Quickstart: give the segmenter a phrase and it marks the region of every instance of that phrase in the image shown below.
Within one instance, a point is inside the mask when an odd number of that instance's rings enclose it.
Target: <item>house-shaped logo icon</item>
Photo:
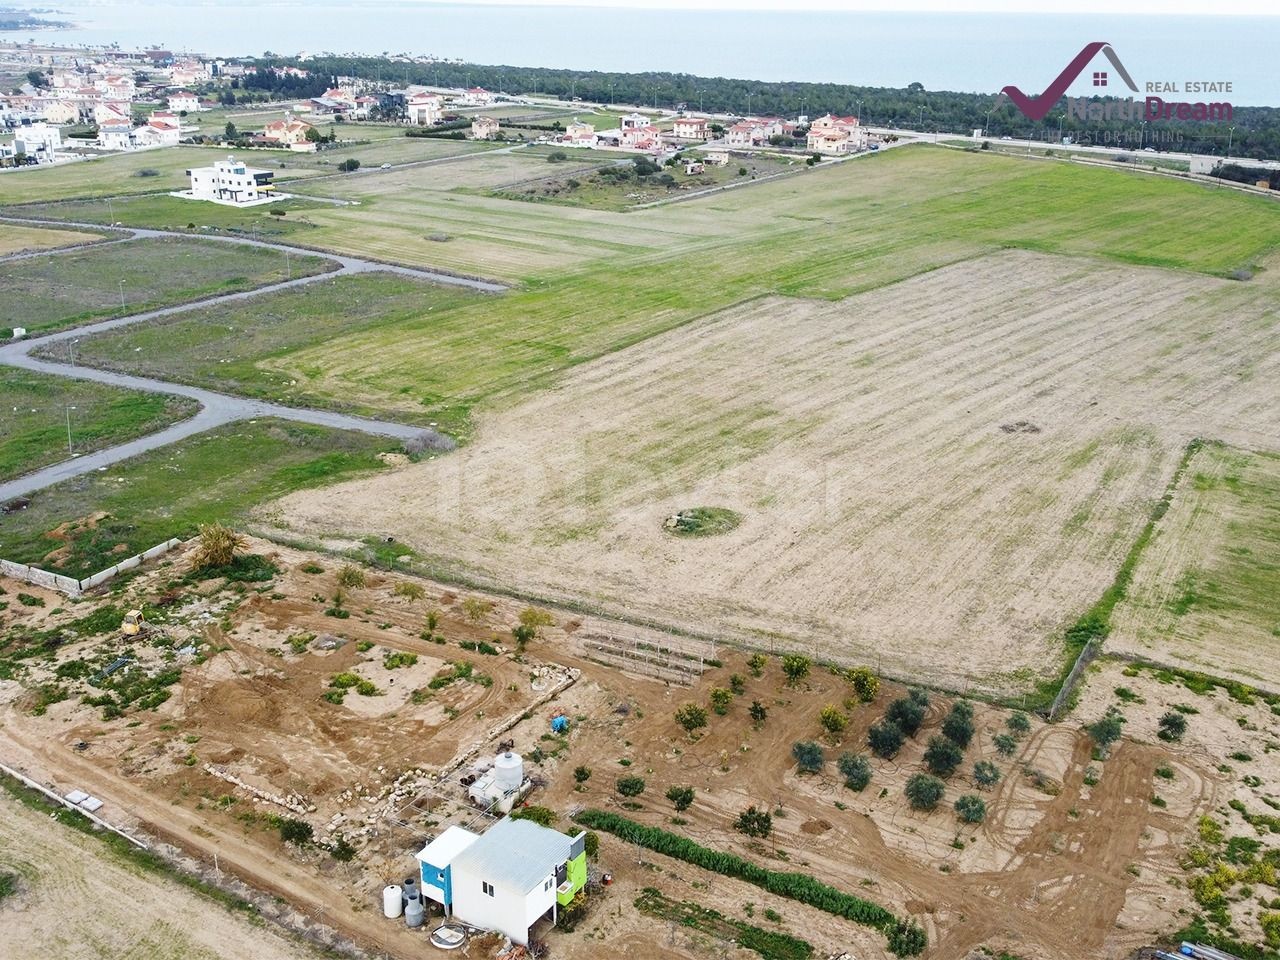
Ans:
[[[1030,97],[1014,85],[1005,86],[1001,92],[1001,96],[1008,96],[1025,116],[1034,121],[1042,121],[1059,99],[1099,53],[1104,55],[1115,72],[1134,93],[1138,92],[1138,88],[1111,46],[1105,42],[1094,42],[1085,46],[1048,87],[1038,96]],[[1095,70],[1092,74],[1092,85],[1096,88],[1108,87],[1109,72]]]

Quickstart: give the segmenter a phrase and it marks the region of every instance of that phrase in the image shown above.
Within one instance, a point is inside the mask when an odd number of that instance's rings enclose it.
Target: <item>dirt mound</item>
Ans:
[[[275,725],[280,717],[280,704],[283,699],[283,691],[268,679],[260,678],[251,686],[240,680],[228,680],[214,684],[200,698],[200,705],[203,711],[222,717],[235,724],[251,724],[259,727]]]
[[[805,822],[800,828],[803,833],[810,835],[820,835],[832,830],[832,824],[824,819],[813,819]]]

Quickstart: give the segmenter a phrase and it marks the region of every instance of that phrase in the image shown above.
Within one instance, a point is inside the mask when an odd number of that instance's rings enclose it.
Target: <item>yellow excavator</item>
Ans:
[[[140,610],[136,609],[128,612],[123,619],[121,628],[123,636],[141,636],[147,634],[151,629]]]

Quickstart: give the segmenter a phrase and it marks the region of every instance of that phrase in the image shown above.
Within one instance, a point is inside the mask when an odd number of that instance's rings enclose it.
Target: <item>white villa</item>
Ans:
[[[622,116],[619,121],[621,130],[625,131],[632,128],[647,127],[651,125],[651,118],[646,115],[638,113],[631,113]]]
[[[419,93],[410,96],[406,102],[407,118],[409,123],[421,126],[431,126],[441,122],[443,115],[442,101],[439,96],[427,93]]]
[[[197,112],[202,109],[199,98],[196,94],[186,91],[179,91],[168,96],[168,105],[170,110],[176,113],[188,113]]]
[[[267,203],[284,197],[276,193],[273,183],[273,172],[251,168],[229,156],[226,161],[217,161],[211,167],[195,168],[187,171],[191,183],[190,190],[178,192],[172,195],[187,199],[205,200],[229,206],[249,206]]]
[[[56,152],[62,148],[61,134],[57,127],[44,123],[31,123],[19,126],[14,131],[14,139],[11,143],[0,145],[0,159],[15,159],[20,155],[24,156],[28,163],[52,163],[56,158]]]

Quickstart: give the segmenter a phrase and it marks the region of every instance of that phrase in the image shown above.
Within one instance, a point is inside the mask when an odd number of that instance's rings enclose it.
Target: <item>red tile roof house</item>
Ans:
[[[672,132],[677,139],[703,140],[707,139],[709,125],[708,121],[702,118],[683,117],[675,119]]]
[[[314,151],[317,145],[307,138],[308,131],[315,129],[312,125],[287,114],[283,119],[270,122],[263,127],[263,139],[271,143],[301,152]]]

